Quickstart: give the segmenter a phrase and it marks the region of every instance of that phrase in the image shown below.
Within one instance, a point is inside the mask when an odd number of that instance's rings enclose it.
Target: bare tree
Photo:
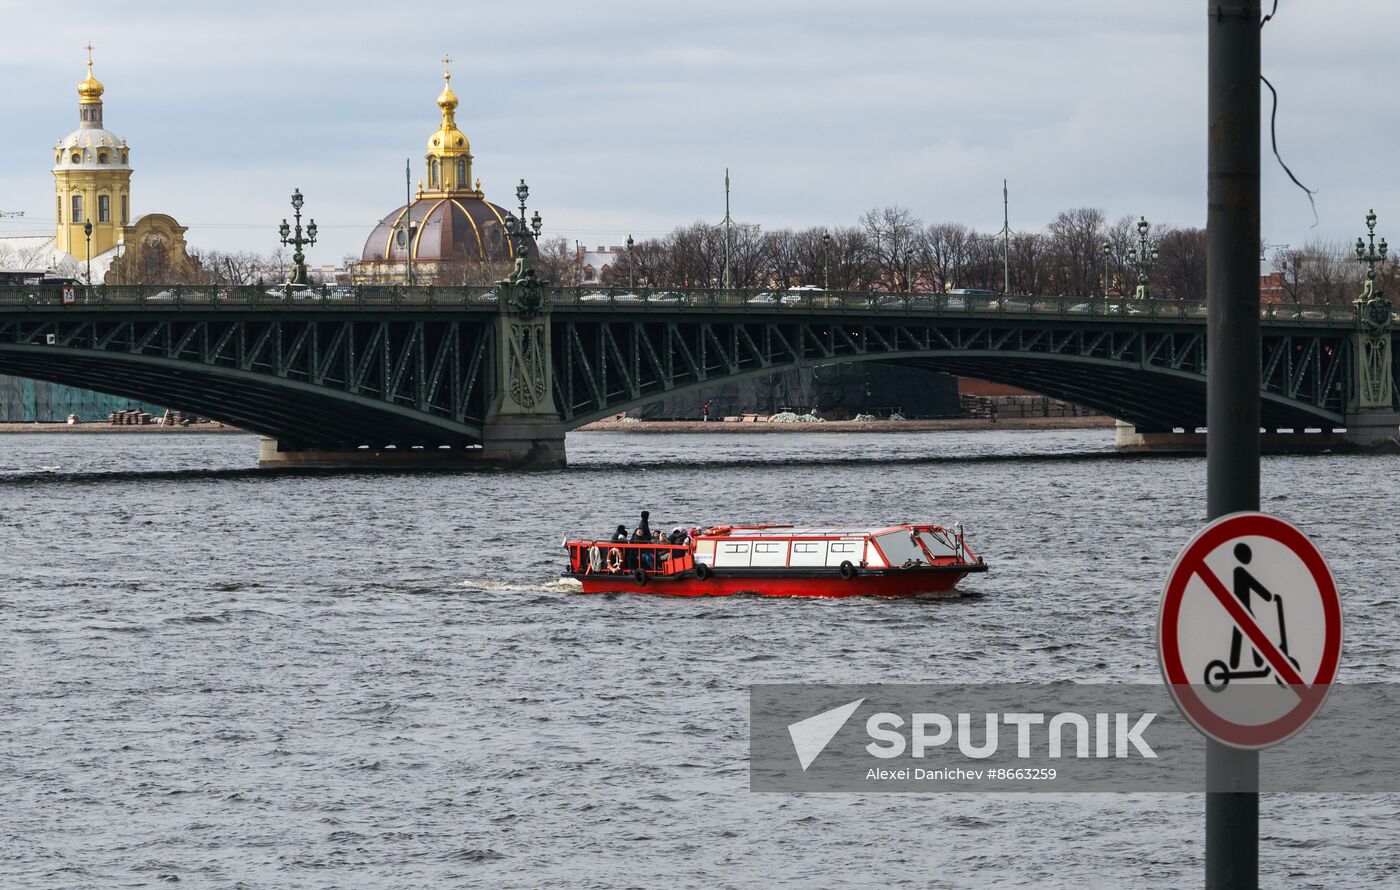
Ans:
[[[1053,285],[1058,293],[1086,296],[1097,292],[1102,258],[1102,246],[1105,230],[1104,214],[1096,208],[1078,208],[1060,212],[1047,228],[1051,246],[1054,269]]]
[[[1173,298],[1181,300],[1205,300],[1207,284],[1206,259],[1207,238],[1205,229],[1197,228],[1168,229],[1158,240],[1159,257],[1152,275],[1152,281],[1156,283],[1152,294],[1154,298]]]
[[[889,290],[896,291],[905,289],[907,285],[906,277],[910,260],[916,248],[922,225],[907,207],[893,205],[868,211],[861,219],[861,224],[867,236],[873,266],[878,272],[880,282]]]

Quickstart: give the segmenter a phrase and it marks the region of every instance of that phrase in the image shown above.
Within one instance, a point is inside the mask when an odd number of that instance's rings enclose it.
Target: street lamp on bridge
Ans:
[[[303,251],[304,247],[314,245],[316,241],[317,227],[314,219],[310,220],[304,235],[301,220],[301,210],[305,201],[298,189],[294,189],[291,199],[291,204],[294,209],[295,227],[290,227],[284,217],[279,229],[282,244],[294,247],[292,272],[286,284],[306,286],[310,284]]]
[[[1110,292],[1110,271],[1109,267],[1111,254],[1111,243],[1105,240],[1102,244],[1102,249],[1104,260],[1103,294],[1106,302],[1109,298]]]
[[[913,287],[912,267],[914,250],[911,246],[906,246],[904,250],[906,286],[906,292],[912,293]]]
[[[628,274],[629,278],[629,291],[633,290],[635,286],[635,280],[633,260],[633,255],[634,239],[630,233],[626,240]]]
[[[1143,216],[1137,225],[1139,237],[1137,246],[1129,248],[1127,254],[1129,262],[1134,266],[1138,276],[1138,284],[1136,290],[1136,299],[1145,300],[1150,299],[1149,286],[1149,276],[1159,255],[1158,243],[1154,241],[1149,242],[1148,235],[1150,225]]]
[[[822,235],[823,284],[823,290],[829,290],[829,249],[831,240],[831,236],[828,231],[824,231]]]
[[[544,283],[538,279],[530,258],[530,238],[538,239],[542,231],[542,218],[537,210],[526,223],[528,187],[523,177],[516,189],[516,195],[519,201],[519,216],[507,212],[504,221],[504,236],[514,244],[515,262],[512,272],[501,284],[508,286],[514,295],[512,301],[519,312],[526,317],[532,317],[539,312],[544,303]]]
[[[1366,216],[1367,240],[1358,237],[1355,246],[1356,259],[1367,267],[1366,276],[1363,292],[1356,302],[1360,321],[1373,333],[1378,335],[1388,328],[1391,322],[1391,306],[1377,286],[1376,264],[1384,262],[1388,254],[1388,244],[1383,236],[1377,245],[1374,231],[1377,219],[1372,209]]]
[[[84,221],[84,231],[86,243],[86,284],[89,289],[91,286],[91,238],[93,230],[92,221],[89,219]]]

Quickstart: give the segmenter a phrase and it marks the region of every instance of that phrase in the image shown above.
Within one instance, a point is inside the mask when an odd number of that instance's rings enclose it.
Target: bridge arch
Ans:
[[[343,447],[348,443],[371,447],[468,447],[481,443],[481,425],[456,421],[371,396],[345,392],[326,386],[250,370],[135,353],[64,347],[0,343],[0,373],[104,392],[199,415],[304,448]]]
[[[1021,326],[939,320],[919,326],[904,319],[880,329],[861,321],[822,324],[750,318],[697,324],[720,331],[690,331],[676,324],[649,327],[580,321],[576,329],[563,325],[564,348],[555,342],[556,387],[569,429],[668,397],[699,391],[719,383],[788,370],[866,361],[944,372],[1015,386],[1084,406],[1128,422],[1145,431],[1193,430],[1206,424],[1206,380],[1203,330],[1115,324],[1094,330],[1081,322],[1065,324],[1061,331],[1037,331]],[[1325,364],[1317,347],[1300,349],[1287,337],[1275,337],[1270,349],[1288,357],[1286,378],[1301,385],[1271,389],[1267,379],[1261,382],[1262,422],[1271,429],[1333,428],[1342,425],[1340,360],[1343,343],[1334,344],[1335,358]],[[1311,389],[1300,384],[1313,377],[1318,382]]]

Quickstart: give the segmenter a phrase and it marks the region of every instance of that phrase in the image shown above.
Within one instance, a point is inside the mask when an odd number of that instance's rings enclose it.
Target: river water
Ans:
[[[762,682],[1158,681],[1153,632],[1159,588],[1173,555],[1204,519],[1204,460],[1113,455],[1110,431],[720,435],[571,434],[569,471],[446,475],[274,475],[255,471],[256,439],[229,435],[0,435],[0,887],[200,887],[1104,887],[1201,885],[1203,797],[1196,795],[759,795],[747,791],[747,684]],[[566,535],[604,534],[648,507],[656,525],[743,521],[868,524],[903,519],[960,521],[993,569],[962,584],[973,596],[937,601],[829,601],[582,596],[557,580]],[[1342,680],[1400,680],[1394,458],[1320,456],[1265,459],[1262,507],[1308,529],[1332,563],[1348,614]],[[1400,795],[1263,797],[1261,854],[1266,886],[1396,886]]]

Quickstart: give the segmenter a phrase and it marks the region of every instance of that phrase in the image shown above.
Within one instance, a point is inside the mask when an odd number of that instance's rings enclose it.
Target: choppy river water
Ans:
[[[1053,432],[737,435],[571,434],[568,472],[450,475],[277,475],[255,472],[256,439],[238,436],[0,435],[0,887],[41,888],[156,886],[314,888],[1200,886],[1203,798],[1198,795],[759,795],[747,791],[747,685],[755,682],[1157,681],[1153,634],[1158,591],[1173,554],[1204,520],[1204,460],[1112,455],[1110,430]],[[644,506],[656,522],[961,520],[993,571],[963,583],[976,598],[909,602],[579,596],[557,580],[564,536],[631,526]],[[1393,458],[1322,456],[1265,459],[1263,507],[1308,529],[1332,563],[1348,610],[1342,680],[1400,680],[1400,570],[1393,505],[1400,491]],[[1266,886],[1393,886],[1400,857],[1400,795],[1264,797],[1261,852]]]

